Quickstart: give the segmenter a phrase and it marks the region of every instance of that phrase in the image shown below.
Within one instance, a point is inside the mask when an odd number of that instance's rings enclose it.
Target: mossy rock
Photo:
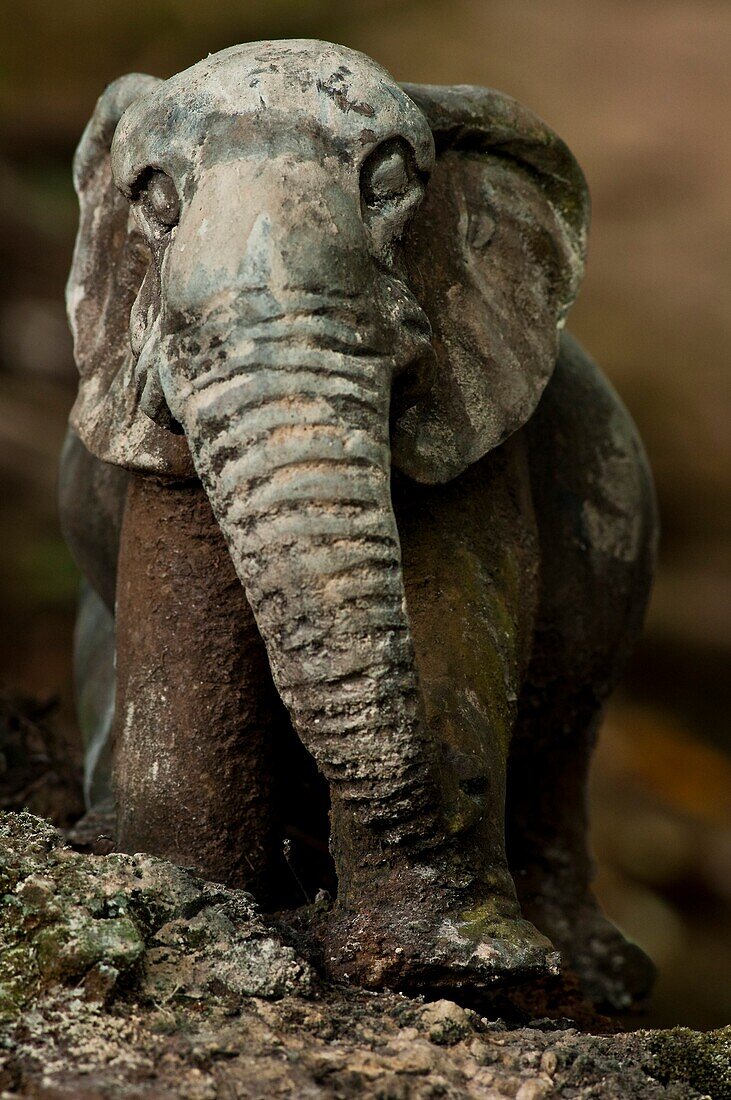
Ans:
[[[305,994],[312,983],[309,967],[262,922],[249,895],[212,885],[163,860],[143,855],[88,856],[69,849],[59,831],[28,813],[4,813],[0,817],[0,1018],[14,1018],[51,988],[84,986],[92,997],[105,998],[134,990],[137,996],[201,998],[208,995],[278,997],[294,989]]]
[[[679,1027],[663,1032],[656,1032],[651,1035],[649,1045],[656,1058],[661,1081],[682,1081],[715,1100],[731,1100],[731,1025],[717,1030],[701,1033]]]

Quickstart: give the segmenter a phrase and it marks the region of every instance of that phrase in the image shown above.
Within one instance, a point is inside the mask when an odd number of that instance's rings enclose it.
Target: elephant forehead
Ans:
[[[182,171],[192,161],[212,163],[251,150],[264,154],[288,149],[294,154],[330,156],[358,165],[374,145],[393,136],[402,135],[412,143],[419,168],[429,172],[433,162],[433,138],[424,114],[383,68],[362,54],[341,46],[315,41],[295,40],[252,43],[236,46],[213,55],[164,82],[126,110],[115,135],[113,155],[115,174],[122,189],[149,163]]]

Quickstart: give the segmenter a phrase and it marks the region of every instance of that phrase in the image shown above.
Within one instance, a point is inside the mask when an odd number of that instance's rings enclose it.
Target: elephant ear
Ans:
[[[565,144],[538,118],[509,97],[485,88],[403,85],[406,92],[424,112],[434,134],[437,159],[423,202],[403,242],[410,285],[432,322],[436,369],[430,392],[398,418],[392,433],[393,465],[420,482],[438,483],[450,480],[503,441],[530,418],[553,370],[558,352],[558,336],[583,274],[589,213],[588,192],[583,174]]]
[[[69,421],[91,454],[105,461],[146,472],[183,475],[193,471],[186,440],[161,428],[140,409],[140,385],[135,376],[135,359],[130,344],[130,325],[132,310],[152,320],[155,279],[150,251],[135,222],[128,200],[117,190],[112,177],[110,152],[115,129],[128,106],[163,83],[158,78],[130,73],[106,87],[83,134],[74,159],[74,184],[80,203],[80,220],[66,294],[67,311],[74,340],[74,353],[80,377],[78,394]]]

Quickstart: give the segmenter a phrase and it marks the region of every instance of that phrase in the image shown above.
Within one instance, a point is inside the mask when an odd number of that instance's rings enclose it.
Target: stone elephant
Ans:
[[[73,171],[82,214],[67,296],[80,382],[62,465],[62,515],[67,538],[89,584],[82,650],[102,654],[116,631],[116,705],[95,707],[112,730],[117,842],[121,850],[153,852],[255,893],[269,909],[296,906],[325,886],[338,893],[320,931],[327,970],[369,986],[446,993],[477,1001],[500,985],[555,974],[561,953],[595,1001],[621,1007],[647,989],[651,964],[603,918],[591,894],[585,801],[586,773],[602,706],[640,628],[653,568],[657,519],[651,477],[633,422],[596,366],[562,327],[582,276],[589,209],[585,179],[566,146],[544,123],[507,96],[485,88],[400,85],[374,62],[348,48],[289,40],[233,46],[166,81],[130,74],[106,88],[80,143]]]

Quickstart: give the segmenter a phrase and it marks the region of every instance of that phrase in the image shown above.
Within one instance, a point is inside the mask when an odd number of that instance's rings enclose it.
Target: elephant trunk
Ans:
[[[336,325],[323,334],[318,318],[316,342],[280,327],[262,337],[249,330],[238,341],[210,339],[196,362],[181,360],[160,373],[170,410],[184,427],[199,475],[209,496],[267,648],[273,676],[298,733],[330,783],[335,798],[352,809],[360,823],[377,829],[393,842],[424,840],[437,821],[436,785],[422,714],[412,637],[406,610],[399,540],[390,491],[389,405],[394,362],[363,350],[356,337]]]

